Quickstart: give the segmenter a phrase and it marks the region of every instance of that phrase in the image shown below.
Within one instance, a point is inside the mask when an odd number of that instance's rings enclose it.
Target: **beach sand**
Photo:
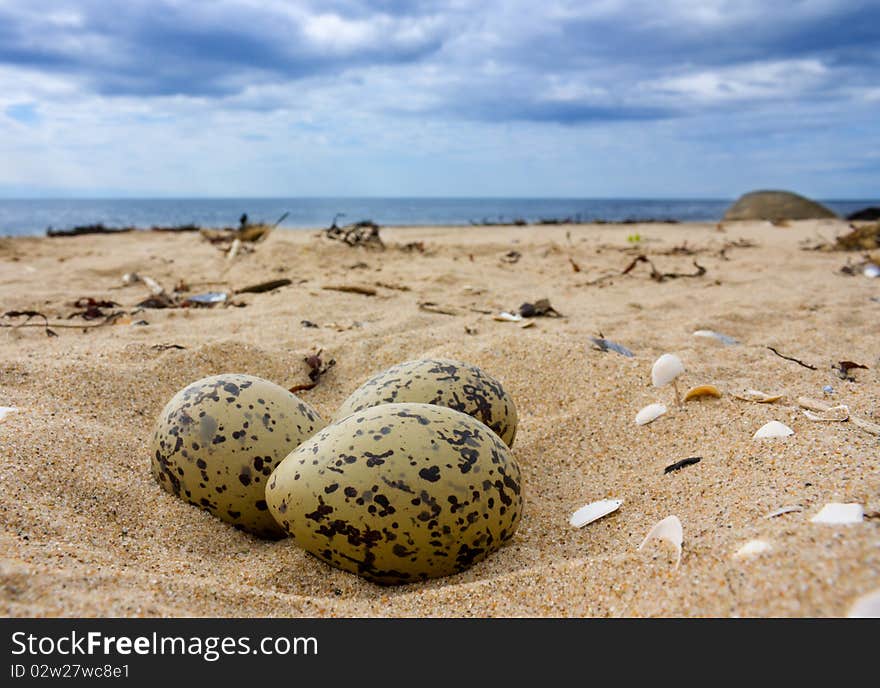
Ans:
[[[223,253],[195,234],[138,233],[104,237],[0,239],[0,305],[3,311],[39,310],[56,323],[90,323],[68,318],[78,297],[117,300],[128,313],[150,293],[143,284],[122,287],[123,273],[147,274],[170,288],[183,279],[195,293],[288,277],[294,284],[270,293],[233,296],[241,308],[149,310],[131,316],[149,325],[121,324],[86,330],[56,327],[51,338],[40,327],[0,329],[0,406],[18,407],[0,423],[0,613],[6,616],[608,616],[843,617],[856,597],[880,587],[880,451],[878,438],[848,423],[811,423],[795,403],[800,395],[846,404],[860,417],[880,422],[879,279],[840,274],[840,267],[858,254],[802,250],[801,244],[846,232],[846,222],[822,219],[779,227],[763,222],[716,224],[453,228],[382,228],[385,252],[351,248],[304,231],[275,231],[251,253],[237,256],[227,271]],[[424,356],[455,358],[478,365],[502,381],[518,405],[520,423],[514,451],[523,473],[526,511],[513,542],[460,575],[399,587],[380,587],[323,564],[287,541],[260,542],[161,490],[150,474],[148,446],[157,414],[174,393],[199,377],[241,371],[289,386],[308,381],[304,357],[320,349],[337,363],[313,390],[299,394],[327,418],[365,378],[395,363]],[[687,368],[679,387],[715,383],[724,395],[673,408],[673,390],[651,387],[651,363],[666,351],[679,355]],[[490,315],[546,297],[565,318],[536,318],[528,330]],[[679,568],[673,547],[658,541],[637,549],[652,524],[674,513],[682,522],[685,540]],[[867,514],[860,524],[833,526],[809,522],[827,502],[858,502]],[[588,502],[608,498],[625,500],[617,512],[578,530],[568,525],[570,514]],[[619,274],[641,252],[662,272],[695,273],[694,260],[706,275],[654,281],[646,263]],[[753,441],[753,432],[772,419],[790,425],[795,435],[784,439]],[[647,426],[635,425],[636,411],[653,402],[666,403],[671,411]],[[748,388],[785,394],[777,404],[759,404],[733,398]],[[595,349],[588,338],[600,334],[633,350],[634,358]],[[767,540],[771,551],[738,559],[733,554],[750,539]],[[714,329],[740,341],[733,347],[691,335],[696,329]],[[867,365],[845,382],[830,367],[843,359]],[[375,287],[375,297],[325,289],[336,284]],[[665,466],[694,455],[702,461],[666,475]],[[804,509],[768,519],[764,515],[789,504]],[[815,371],[775,355],[767,346],[816,367]],[[457,313],[449,316],[420,308],[425,301]],[[402,250],[408,242],[423,242],[424,252]]]

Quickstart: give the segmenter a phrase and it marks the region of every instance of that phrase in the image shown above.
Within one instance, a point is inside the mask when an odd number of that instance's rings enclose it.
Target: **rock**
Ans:
[[[876,221],[880,220],[880,207],[872,206],[857,211],[847,215],[846,219],[849,221]]]
[[[766,220],[770,221],[837,218],[836,214],[821,204],[794,193],[783,191],[754,191],[741,196],[724,214],[723,221],[750,220]]]

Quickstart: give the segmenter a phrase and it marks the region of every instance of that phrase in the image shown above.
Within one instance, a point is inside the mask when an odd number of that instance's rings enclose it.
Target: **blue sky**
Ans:
[[[483,0],[321,0],[0,0],[0,196],[354,196],[733,197],[754,188],[786,188],[819,198],[877,198],[880,185],[880,1],[834,0],[601,0],[587,1]]]

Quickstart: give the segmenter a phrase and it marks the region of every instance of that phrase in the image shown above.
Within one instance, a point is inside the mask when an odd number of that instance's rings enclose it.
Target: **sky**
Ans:
[[[0,197],[244,197],[367,196],[732,198],[755,188],[787,189],[821,199],[877,198],[880,189],[880,0],[542,0],[413,0],[0,0]]]

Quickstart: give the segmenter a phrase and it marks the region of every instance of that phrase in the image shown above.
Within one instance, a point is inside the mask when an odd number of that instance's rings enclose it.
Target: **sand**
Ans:
[[[149,325],[122,324],[85,330],[55,327],[56,338],[38,328],[0,329],[0,406],[18,407],[0,423],[0,613],[7,616],[418,616],[807,617],[844,616],[856,597],[880,587],[880,451],[876,437],[848,423],[811,423],[794,401],[802,394],[845,404],[865,419],[880,421],[878,324],[880,281],[838,272],[851,254],[802,250],[802,244],[846,232],[845,222],[820,219],[777,227],[765,222],[669,225],[382,229],[387,251],[372,252],[321,239],[312,232],[278,231],[224,271],[224,255],[195,234],[0,239],[0,304],[3,310],[37,310],[65,324],[79,297],[115,300],[128,312],[150,293],[143,285],[121,286],[124,272],[147,274],[170,288],[182,279],[195,291],[235,288],[287,276],[294,284],[270,293],[233,296],[241,308],[149,310],[131,316]],[[371,374],[400,361],[428,355],[455,358],[477,364],[504,383],[519,407],[520,425],[514,453],[523,471],[526,508],[515,540],[491,557],[460,575],[407,586],[383,588],[327,566],[286,541],[262,542],[163,492],[150,476],[148,444],[157,413],[176,391],[200,377],[223,372],[250,373],[289,386],[308,380],[304,357],[320,349],[337,364],[304,398],[327,418]],[[714,383],[724,395],[672,409],[672,389],[651,387],[651,364],[665,351],[679,355],[687,366],[680,387]],[[490,314],[545,297],[565,318],[538,318],[530,329],[492,319]],[[637,549],[652,524],[674,513],[683,523],[684,545],[679,568],[672,547],[658,541]],[[858,502],[867,514],[860,524],[833,527],[809,522],[827,502]],[[605,497],[625,500],[618,512],[578,530],[567,523],[572,511]],[[647,263],[619,275],[638,253],[646,253],[661,272],[695,273],[694,260],[707,270],[704,276],[653,281]],[[787,439],[755,441],[751,435],[771,419],[795,429]],[[648,426],[635,425],[636,411],[653,402],[667,403],[671,411]],[[776,404],[748,403],[732,396],[750,387],[786,395]],[[633,358],[594,349],[588,338],[600,333],[636,352]],[[736,347],[692,336],[697,329],[713,329],[740,340]],[[844,382],[830,367],[842,359],[868,365]],[[733,554],[752,538],[768,541],[771,550],[738,559]],[[339,284],[374,287],[375,297],[323,289]],[[702,462],[665,475],[665,466],[694,455]],[[765,514],[788,504],[803,510],[766,520]],[[811,370],[773,354],[768,347],[817,367]],[[455,315],[425,311],[423,302],[432,302]],[[402,250],[407,242],[423,242],[424,252]]]

